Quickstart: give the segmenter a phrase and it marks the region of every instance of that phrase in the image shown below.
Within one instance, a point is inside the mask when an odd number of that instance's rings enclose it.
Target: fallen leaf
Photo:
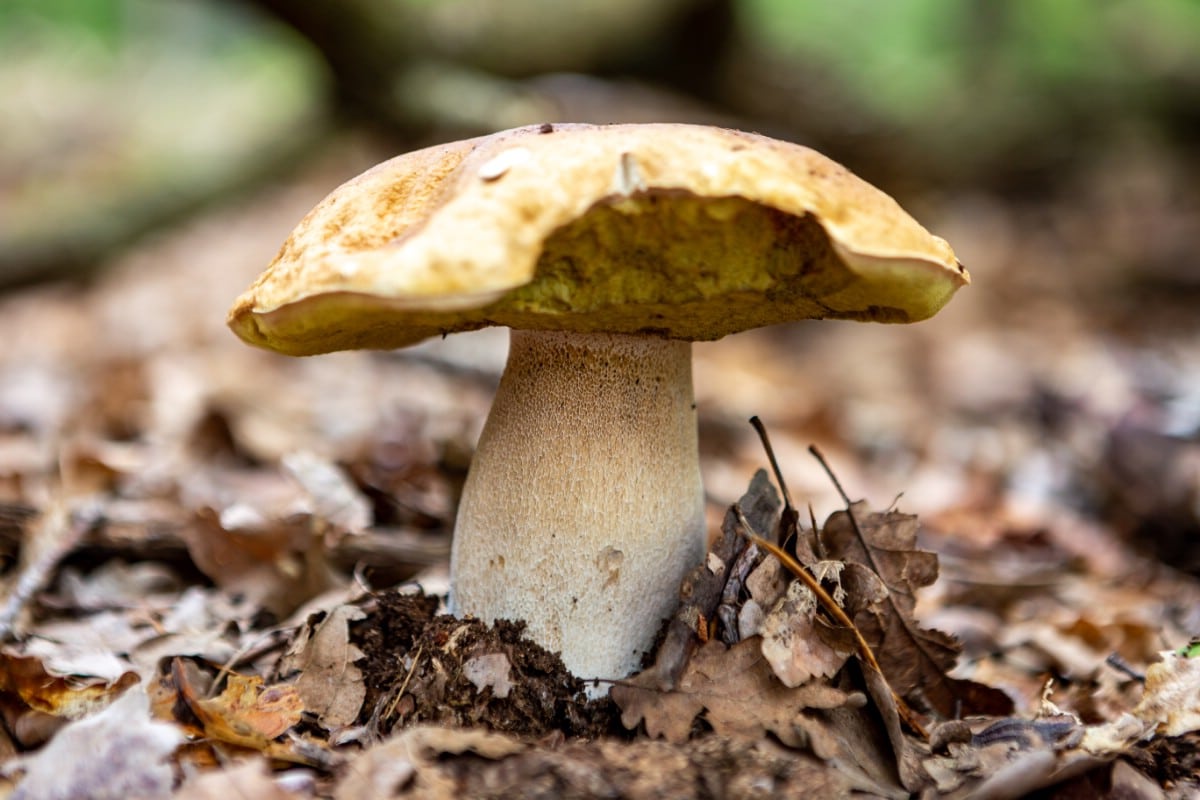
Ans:
[[[322,725],[329,729],[341,728],[354,723],[362,706],[366,693],[362,672],[355,664],[364,655],[350,640],[350,622],[365,619],[366,615],[360,607],[342,603],[331,610],[315,624],[304,626],[293,645],[282,661],[279,670],[283,676],[298,673],[295,686],[306,710],[317,715]]]
[[[279,520],[269,520],[248,506],[234,505],[225,509],[219,514],[210,508],[199,509],[184,535],[189,554],[197,567],[220,587],[228,592],[247,596],[280,616],[285,616],[302,603],[332,585],[333,579],[324,560],[320,539],[313,534],[312,518],[304,513]]]
[[[766,615],[761,625],[762,655],[769,663],[774,673],[785,686],[795,688],[817,676],[833,677],[854,651],[853,646],[848,649],[836,650],[825,642],[818,633],[815,621],[817,606],[816,598],[803,583],[796,581],[789,585],[786,593]]]
[[[81,620],[64,620],[39,625],[39,634],[4,648],[4,654],[23,655],[39,659],[47,674],[58,677],[82,677],[114,683],[133,670],[131,664],[118,655],[122,645],[137,637],[133,634],[127,618],[114,614],[102,614]],[[105,648],[104,636],[106,632],[112,635],[112,642]]]
[[[139,681],[139,677],[132,671],[119,671],[109,676],[94,676],[57,672],[51,669],[37,656],[2,652],[0,656],[0,691],[13,693],[31,709],[67,719],[78,719],[109,705],[114,698]]]
[[[952,635],[921,627],[914,615],[916,591],[933,583],[938,574],[937,554],[916,549],[917,517],[897,512],[868,512],[866,503],[861,501],[831,515],[818,535],[827,557],[867,568],[855,574],[848,570],[843,579],[848,598],[847,611],[873,651],[892,688],[903,697],[920,698],[946,719],[971,714],[1005,714],[1011,712],[1012,702],[1003,692],[969,681],[951,678],[947,673],[954,666],[960,647]],[[878,579],[887,590],[881,601],[874,587],[868,589],[861,581],[872,583]]]
[[[171,677],[179,697],[202,726],[204,735],[214,741],[258,751],[273,758],[307,764],[324,764],[329,760],[303,740],[276,741],[300,721],[304,710],[303,703],[294,686],[283,684],[267,686],[256,676],[229,675],[225,689],[214,698],[204,697],[200,682],[201,676],[185,659],[175,659],[172,665]],[[156,707],[162,708],[170,690],[161,686],[156,689]]]
[[[472,753],[486,759],[497,760],[526,751],[527,745],[509,736],[480,729],[457,729],[426,726],[415,726],[368,749],[348,763],[345,775],[334,794],[335,800],[359,800],[363,798],[378,798],[382,800],[399,796],[402,791],[407,795],[444,800],[454,800],[461,797],[456,780],[433,769],[442,756]]]
[[[218,696],[211,698],[195,698],[189,705],[203,724],[207,735],[221,741],[257,749],[264,749],[267,742],[280,736],[300,720],[303,710],[303,705],[295,688],[289,685],[265,686],[260,677],[232,674],[227,677],[226,687]]]
[[[38,753],[22,762],[25,774],[12,795],[12,800],[76,800],[81,797],[96,800],[156,800],[170,797],[174,775],[171,765],[165,761],[183,740],[182,732],[173,725],[151,720],[146,692],[134,687],[102,711],[66,726]]]
[[[806,737],[799,723],[805,709],[827,709],[864,703],[862,694],[844,692],[827,684],[814,682],[795,688],[786,687],[776,679],[768,662],[762,657],[760,640],[752,637],[730,648],[712,639],[696,651],[673,691],[657,690],[657,677],[650,669],[613,688],[610,694],[622,711],[622,724],[631,729],[644,722],[648,735],[676,743],[687,741],[697,715],[705,712],[704,720],[719,734],[758,737],[769,731],[790,746],[802,746]]]

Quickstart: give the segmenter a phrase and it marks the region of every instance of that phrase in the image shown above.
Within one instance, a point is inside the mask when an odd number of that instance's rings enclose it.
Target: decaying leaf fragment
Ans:
[[[1182,652],[1163,652],[1161,661],[1147,667],[1144,696],[1133,713],[1146,722],[1155,725],[1158,734],[1169,737],[1180,736],[1200,729],[1200,655],[1189,655],[1186,649]]]
[[[472,657],[463,663],[463,674],[481,693],[486,688],[490,688],[494,697],[503,699],[508,697],[512,687],[512,683],[510,679],[511,665],[505,653],[488,653]]]
[[[365,612],[356,605],[342,604],[335,607],[317,622],[303,626],[279,667],[280,674],[286,676],[298,673],[294,684],[306,710],[317,715],[322,725],[332,730],[354,723],[362,706],[366,693],[362,672],[355,664],[364,655],[350,640],[349,623],[366,618]]]
[[[836,649],[823,639],[818,629],[816,599],[803,583],[797,581],[790,584],[786,593],[764,618],[761,627],[762,656],[768,661],[774,673],[785,686],[795,688],[815,677],[831,677],[839,671],[854,650],[852,641],[848,648]]]
[[[720,735],[758,737],[769,731],[789,746],[802,747],[808,739],[800,717],[806,709],[829,709],[848,705],[859,706],[866,702],[863,694],[843,691],[826,683],[814,682],[791,689],[778,681],[760,651],[761,644],[757,638],[750,638],[730,648],[712,639],[696,651],[674,690],[665,692],[657,688],[657,676],[650,669],[613,688],[611,695],[622,711],[622,724],[631,729],[644,722],[649,735],[677,743],[688,740],[695,718],[703,712],[705,721]]]

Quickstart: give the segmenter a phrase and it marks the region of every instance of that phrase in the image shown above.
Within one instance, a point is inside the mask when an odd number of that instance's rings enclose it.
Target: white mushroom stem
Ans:
[[[698,463],[696,416],[692,388],[690,343],[642,336],[512,331],[508,363],[474,457],[458,513],[451,558],[453,612],[490,621],[501,618],[526,620],[531,637],[550,650],[560,651],[568,669],[579,677],[621,678],[636,670],[662,622],[675,609],[680,578],[703,558],[705,546],[703,494]]]

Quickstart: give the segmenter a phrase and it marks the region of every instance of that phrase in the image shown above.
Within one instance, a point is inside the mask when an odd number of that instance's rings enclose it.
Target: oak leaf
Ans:
[[[803,713],[808,709],[829,709],[866,702],[862,694],[843,691],[821,682],[813,682],[794,688],[785,687],[775,676],[769,664],[761,655],[761,641],[756,636],[729,647],[712,639],[694,653],[674,690],[660,691],[654,670],[648,670],[613,688],[612,697],[622,711],[622,724],[631,729],[644,722],[648,734],[675,743],[686,742],[697,717],[703,714],[703,720],[719,734],[757,738],[769,732],[789,746],[800,747],[806,743],[809,735]]]
[[[848,598],[847,611],[869,645],[893,689],[902,696],[921,700],[946,718],[975,713],[1005,714],[1011,711],[1012,703],[1002,692],[973,682],[952,678],[947,673],[953,667],[961,647],[950,634],[921,627],[914,615],[917,591],[933,583],[939,571],[936,553],[916,549],[917,517],[895,511],[869,512],[866,503],[861,501],[831,515],[818,535],[826,557],[866,568],[858,570],[847,569],[842,578]],[[877,581],[887,590],[880,593]]]

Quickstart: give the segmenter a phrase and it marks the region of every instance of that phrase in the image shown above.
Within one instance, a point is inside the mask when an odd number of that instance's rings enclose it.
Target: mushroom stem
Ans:
[[[534,641],[561,652],[566,667],[579,677],[621,678],[636,670],[663,620],[673,612],[681,577],[702,560],[705,543],[703,493],[698,463],[696,416],[692,388],[690,343],[647,336],[513,331],[507,366],[475,454],[458,513],[451,559],[452,611],[488,620],[523,618]]]

